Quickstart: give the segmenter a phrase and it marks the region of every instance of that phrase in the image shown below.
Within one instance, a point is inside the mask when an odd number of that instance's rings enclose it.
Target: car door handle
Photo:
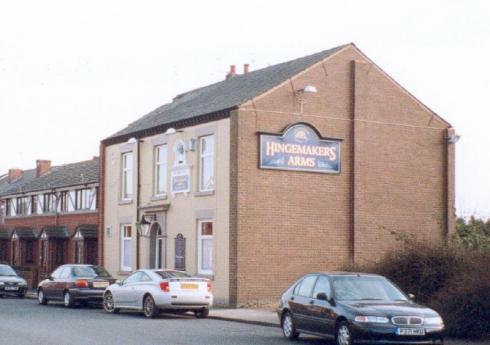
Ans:
[[[289,299],[294,301],[294,297],[292,297]]]

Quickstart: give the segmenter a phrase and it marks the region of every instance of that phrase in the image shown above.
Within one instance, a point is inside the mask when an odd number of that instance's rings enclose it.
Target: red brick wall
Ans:
[[[237,116],[231,116],[231,191],[230,232],[231,294],[233,302],[241,303],[273,300],[299,276],[307,272],[339,269],[353,261],[360,262],[376,260],[399,245],[387,231],[393,230],[423,239],[441,240],[446,232],[447,208],[454,176],[445,177],[448,170],[445,134],[448,124],[442,121],[367,60],[356,48],[350,46],[323,63],[315,66],[268,93],[242,106]],[[342,172],[338,175],[258,169],[258,131],[280,133],[288,124],[305,121],[316,127],[323,136],[343,139],[341,156]],[[317,87],[319,93],[307,95],[303,114],[298,114],[299,103],[294,91],[311,84]],[[360,59],[367,63],[353,63]]]

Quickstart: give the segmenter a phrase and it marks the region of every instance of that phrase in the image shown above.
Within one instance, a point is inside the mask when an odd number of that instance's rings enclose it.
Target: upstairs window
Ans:
[[[36,195],[32,195],[31,198],[31,214],[37,214],[38,204],[38,196]]]
[[[202,191],[210,191],[214,189],[214,135],[200,137],[200,159],[199,190]]]
[[[47,194],[43,194],[43,213],[51,213],[56,211],[56,195],[53,193],[45,193]]]
[[[17,211],[17,215],[26,215],[28,214],[29,202],[29,197],[19,197],[16,199],[17,203],[16,208]]]
[[[6,199],[6,216],[12,216],[13,214],[13,203],[12,199]]]
[[[89,189],[78,189],[80,190],[76,190],[75,205],[75,209],[78,210],[86,210],[90,209],[91,202],[90,198],[91,194],[91,190]]]
[[[155,147],[155,189],[154,194],[158,196],[159,195],[164,195],[167,191],[167,174],[168,154],[168,150],[167,145],[161,145]]]
[[[60,200],[59,207],[60,212],[64,212],[68,211],[68,192],[66,191],[62,191],[59,196]]]
[[[122,155],[122,175],[121,173],[122,179],[122,191],[121,195],[123,200],[131,200],[133,193],[133,152],[129,152]]]

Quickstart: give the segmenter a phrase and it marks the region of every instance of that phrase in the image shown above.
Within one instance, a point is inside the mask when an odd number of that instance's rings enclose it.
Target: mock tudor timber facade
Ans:
[[[163,267],[185,269],[190,273],[210,277],[214,282],[214,294],[218,303],[237,305],[274,300],[291,281],[307,272],[339,269],[349,264],[375,261],[399,246],[390,230],[434,243],[447,240],[454,232],[454,143],[449,139],[454,133],[452,126],[412,96],[371,61],[353,43],[241,75],[230,73],[224,81],[177,96],[172,103],[162,106],[101,143],[100,243],[102,252],[100,260],[112,274],[121,277],[140,267]],[[152,224],[150,232],[142,236],[137,226],[143,217]],[[274,143],[261,149],[261,141]]]

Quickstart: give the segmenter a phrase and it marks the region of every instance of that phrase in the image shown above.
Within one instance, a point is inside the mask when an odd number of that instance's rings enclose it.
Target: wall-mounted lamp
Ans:
[[[140,222],[136,222],[137,231],[141,237],[149,237],[150,227],[151,223],[150,222],[146,220],[145,215],[142,215]]]
[[[304,95],[307,94],[313,94],[318,92],[316,87],[312,85],[308,85],[303,88],[296,91],[296,95],[298,96],[298,101],[300,105],[300,114],[302,114],[305,101],[305,99]]]
[[[176,130],[175,128],[171,127],[169,128],[168,128],[166,132],[163,134],[168,135],[172,135],[177,133],[178,132],[183,132],[183,130]]]
[[[454,144],[458,142],[460,139],[461,137],[462,136],[454,133],[451,133],[449,134],[447,139],[448,143]]]

